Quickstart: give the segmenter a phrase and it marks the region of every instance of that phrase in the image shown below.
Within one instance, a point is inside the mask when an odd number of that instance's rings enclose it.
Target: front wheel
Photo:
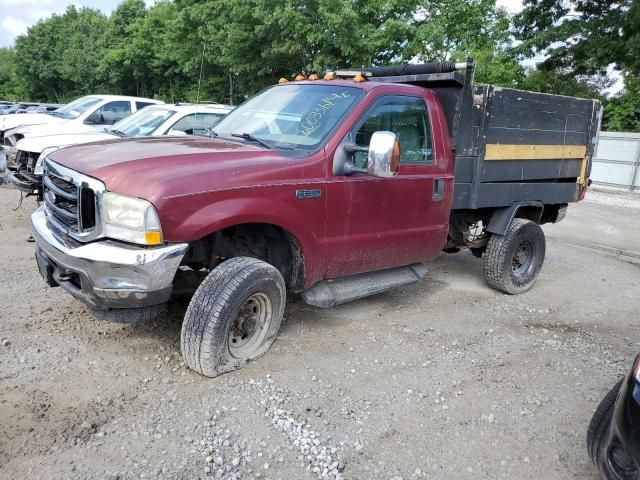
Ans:
[[[181,348],[186,364],[193,370],[206,376],[213,377],[243,367],[246,363],[263,355],[274,341],[280,326],[284,311],[286,296],[285,282],[279,271],[271,265],[253,258],[237,257],[224,262],[210,273],[203,281],[193,296],[186,313],[181,332]]]
[[[525,292],[532,288],[543,264],[545,256],[545,239],[544,234],[540,226],[534,222],[517,218],[512,221],[506,234],[502,235],[493,234],[490,238],[483,256],[484,273],[488,284],[495,289],[510,294],[517,294]]]
[[[587,434],[587,446],[589,455],[593,463],[600,471],[606,480],[636,480],[640,478],[638,469],[626,449],[616,443],[610,444],[610,433],[617,397],[624,380],[622,378],[607,394],[599,404],[590,423]]]

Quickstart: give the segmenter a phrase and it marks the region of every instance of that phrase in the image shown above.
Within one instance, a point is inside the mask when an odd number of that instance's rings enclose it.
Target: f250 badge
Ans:
[[[296,190],[295,195],[297,200],[309,199],[313,199],[320,198],[321,196],[321,190],[319,189],[303,189],[299,190]]]

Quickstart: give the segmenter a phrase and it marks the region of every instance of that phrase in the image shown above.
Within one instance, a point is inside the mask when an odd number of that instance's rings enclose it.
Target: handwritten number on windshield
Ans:
[[[347,98],[348,98],[352,95],[348,92],[342,92],[325,96],[315,107],[313,110],[304,117],[296,131],[299,134],[305,136],[309,136],[318,126],[325,113],[329,111],[334,106],[336,101]]]

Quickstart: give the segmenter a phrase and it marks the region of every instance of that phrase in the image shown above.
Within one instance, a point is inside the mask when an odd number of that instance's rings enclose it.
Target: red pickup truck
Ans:
[[[600,111],[598,102],[472,84],[472,65],[443,63],[332,72],[323,79],[283,81],[245,102],[203,137],[125,139],[77,146],[52,152],[44,163],[44,204],[31,217],[38,267],[50,286],[59,286],[90,306],[97,317],[118,322],[133,322],[155,317],[171,296],[195,290],[183,322],[181,342],[185,362],[194,370],[210,377],[235,369],[263,354],[274,341],[282,319],[287,291],[300,293],[308,304],[327,307],[422,279],[427,269],[422,265],[439,254],[468,248],[481,257],[489,286],[514,295],[532,287],[544,260],[545,244],[540,224],[562,220],[568,203],[581,199],[586,189]]]

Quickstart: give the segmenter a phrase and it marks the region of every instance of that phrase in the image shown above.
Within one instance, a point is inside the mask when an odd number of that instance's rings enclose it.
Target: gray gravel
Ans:
[[[324,479],[598,479],[586,455],[585,433],[593,409],[639,351],[640,250],[636,241],[640,226],[640,202],[633,196],[591,191],[587,201],[570,207],[566,221],[545,227],[549,252],[538,284],[531,292],[513,298],[490,290],[482,281],[481,261],[468,254],[444,255],[430,265],[429,277],[419,284],[325,311],[290,299],[280,335],[268,354],[245,369],[210,380],[187,371],[179,353],[180,322],[185,306],[174,302],[164,317],[148,324],[114,325],[93,320],[85,307],[57,289],[47,289],[33,262],[33,244],[26,242],[28,215],[34,204],[29,199],[14,213],[20,194],[0,187],[0,229],[4,263],[0,281],[0,478],[127,479],[131,478]]]

